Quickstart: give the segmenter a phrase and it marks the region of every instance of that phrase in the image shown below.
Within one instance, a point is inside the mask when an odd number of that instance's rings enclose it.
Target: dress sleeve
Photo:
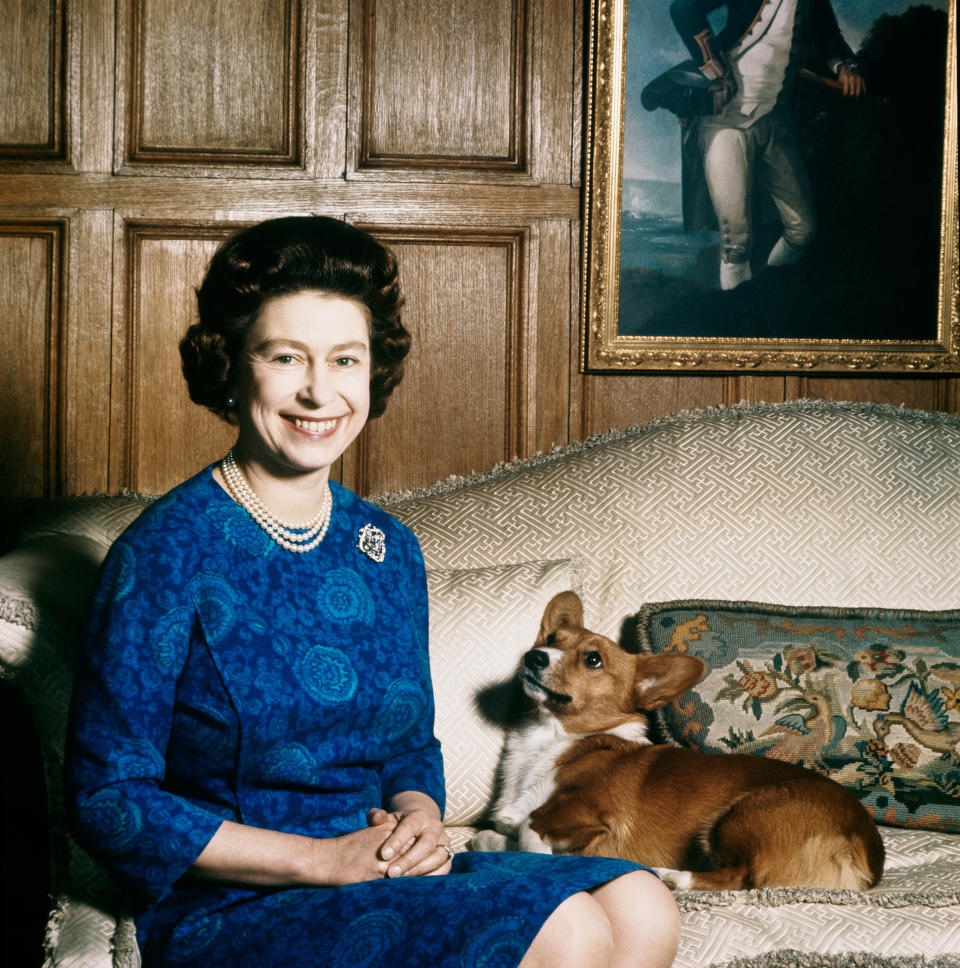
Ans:
[[[121,538],[113,547],[105,563],[90,620],[87,639],[76,673],[67,744],[66,787],[68,812],[76,838],[151,902],[160,899],[192,864],[223,821],[218,815],[164,789],[165,755],[173,714],[177,680],[186,660],[195,614],[167,546],[161,549]]]
[[[434,733],[435,707],[429,661],[428,642],[429,615],[425,567],[421,551],[415,537],[408,531],[409,539],[408,551],[405,557],[407,574],[400,576],[406,587],[412,633],[417,651],[417,669],[426,701],[411,732],[406,737],[403,748],[382,766],[380,776],[384,803],[397,793],[414,790],[427,794],[438,804],[442,813],[445,807],[445,793],[443,767],[440,744]]]

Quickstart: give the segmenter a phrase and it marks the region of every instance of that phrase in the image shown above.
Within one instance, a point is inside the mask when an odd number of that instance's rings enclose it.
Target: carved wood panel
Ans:
[[[181,165],[303,166],[302,121],[307,101],[303,97],[304,52],[300,0],[211,0],[186,5],[175,0],[128,0],[123,8],[128,42],[119,52],[126,55],[118,91],[125,106],[125,127],[121,133],[127,141],[124,164]]]
[[[61,160],[66,157],[65,49],[66,25],[63,0],[4,0],[0,30],[0,162],[8,161],[26,162]]]
[[[423,4],[391,0],[354,0],[352,8],[359,27],[353,40],[354,67],[351,73],[351,100],[356,118],[354,170],[429,170],[464,174],[525,173],[529,168],[530,86],[528,80],[531,35],[527,0],[493,0],[480,4],[466,4],[458,0],[437,0]]]
[[[235,437],[235,430],[209,412],[191,402],[180,370],[179,341],[196,316],[194,291],[217,244],[234,230],[232,226],[177,225],[168,223],[130,222],[122,226],[123,261],[116,295],[117,313],[114,325],[111,424],[111,491],[124,487],[143,493],[161,493],[226,452]]]
[[[0,356],[0,413],[5,414],[3,431],[0,435],[0,494],[8,497],[56,494],[60,483],[61,451],[61,427],[63,266],[66,226],[63,221],[0,222],[0,318],[3,322],[4,351]]]
[[[401,278],[406,296],[404,323],[413,335],[413,346],[406,365],[404,379],[391,398],[384,416],[370,423],[356,448],[344,457],[343,482],[362,493],[377,493],[402,487],[425,485],[450,474],[484,469],[516,454],[523,444],[527,425],[526,399],[529,388],[525,362],[530,351],[531,334],[528,325],[526,272],[528,233],[524,228],[429,228],[400,231],[370,225],[370,230],[394,249],[401,263]]]

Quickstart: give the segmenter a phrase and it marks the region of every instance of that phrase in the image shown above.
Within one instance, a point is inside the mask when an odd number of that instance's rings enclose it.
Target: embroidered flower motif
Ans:
[[[385,557],[385,532],[369,523],[359,529],[356,548],[378,563],[383,563]]]
[[[360,622],[366,624],[373,622],[375,615],[374,601],[368,588],[357,572],[349,569],[336,569],[326,574],[318,588],[318,601],[320,609],[327,620],[338,623]]]
[[[865,753],[873,757],[878,760],[882,760],[887,756],[888,750],[883,740],[878,738],[867,741],[864,747]]]
[[[742,689],[751,697],[758,700],[770,699],[778,693],[779,689],[775,680],[772,676],[764,672],[752,670],[748,668],[744,675],[737,680]]]
[[[913,744],[897,743],[889,752],[891,760],[899,767],[905,769],[913,768],[917,763],[920,757],[921,750]]]
[[[945,709],[950,710],[955,709],[960,710],[960,687],[953,689],[946,687],[941,687],[940,690],[944,698]]]
[[[399,680],[391,684],[383,701],[383,707],[377,720],[376,727],[377,734],[389,740],[398,741],[410,733],[422,718],[426,702],[426,698],[420,685],[411,681]]]
[[[850,697],[854,705],[863,710],[888,711],[890,707],[891,696],[885,684],[876,678],[858,680],[851,688]]]
[[[794,675],[798,675],[804,671],[809,671],[815,669],[817,665],[817,658],[813,649],[805,646],[797,646],[785,652],[784,657],[787,663]]]
[[[877,676],[889,676],[898,674],[904,669],[903,662],[906,654],[900,650],[883,648],[880,644],[854,654],[854,660],[866,667],[868,671]]]

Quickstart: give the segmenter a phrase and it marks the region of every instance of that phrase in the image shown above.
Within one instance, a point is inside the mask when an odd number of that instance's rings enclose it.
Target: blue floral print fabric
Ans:
[[[184,876],[224,819],[314,837],[332,837],[364,827],[368,810],[404,790],[422,790],[444,807],[443,771],[439,745],[433,734],[433,704],[427,649],[427,595],[423,561],[415,537],[402,524],[333,482],[333,518],[323,543],[310,553],[293,554],[277,546],[217,484],[209,467],[156,502],[114,543],[105,563],[75,684],[66,777],[76,835],[135,890],[141,906],[136,922],[145,966],[364,966],[515,967],[549,913],[567,896],[638,868],[617,860],[513,854],[458,854],[451,875],[378,881],[341,887],[266,890],[202,882]],[[378,529],[377,554],[359,535]]]

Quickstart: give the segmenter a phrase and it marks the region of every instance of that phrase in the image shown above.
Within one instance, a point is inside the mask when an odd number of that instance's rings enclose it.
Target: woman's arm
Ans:
[[[76,838],[142,894],[138,901],[153,901],[164,895],[200,854],[224,820],[224,813],[188,800],[164,788],[165,760],[173,713],[176,682],[186,660],[193,618],[188,594],[163,577],[150,548],[120,538],[106,558],[91,616],[88,638],[77,664],[68,732],[65,779],[68,815]]]
[[[211,880],[280,887],[342,885],[383,878],[388,873],[388,861],[377,853],[398,824],[388,814],[377,825],[335,838],[320,839],[248,826],[231,821],[224,821],[190,868],[190,875]]]

